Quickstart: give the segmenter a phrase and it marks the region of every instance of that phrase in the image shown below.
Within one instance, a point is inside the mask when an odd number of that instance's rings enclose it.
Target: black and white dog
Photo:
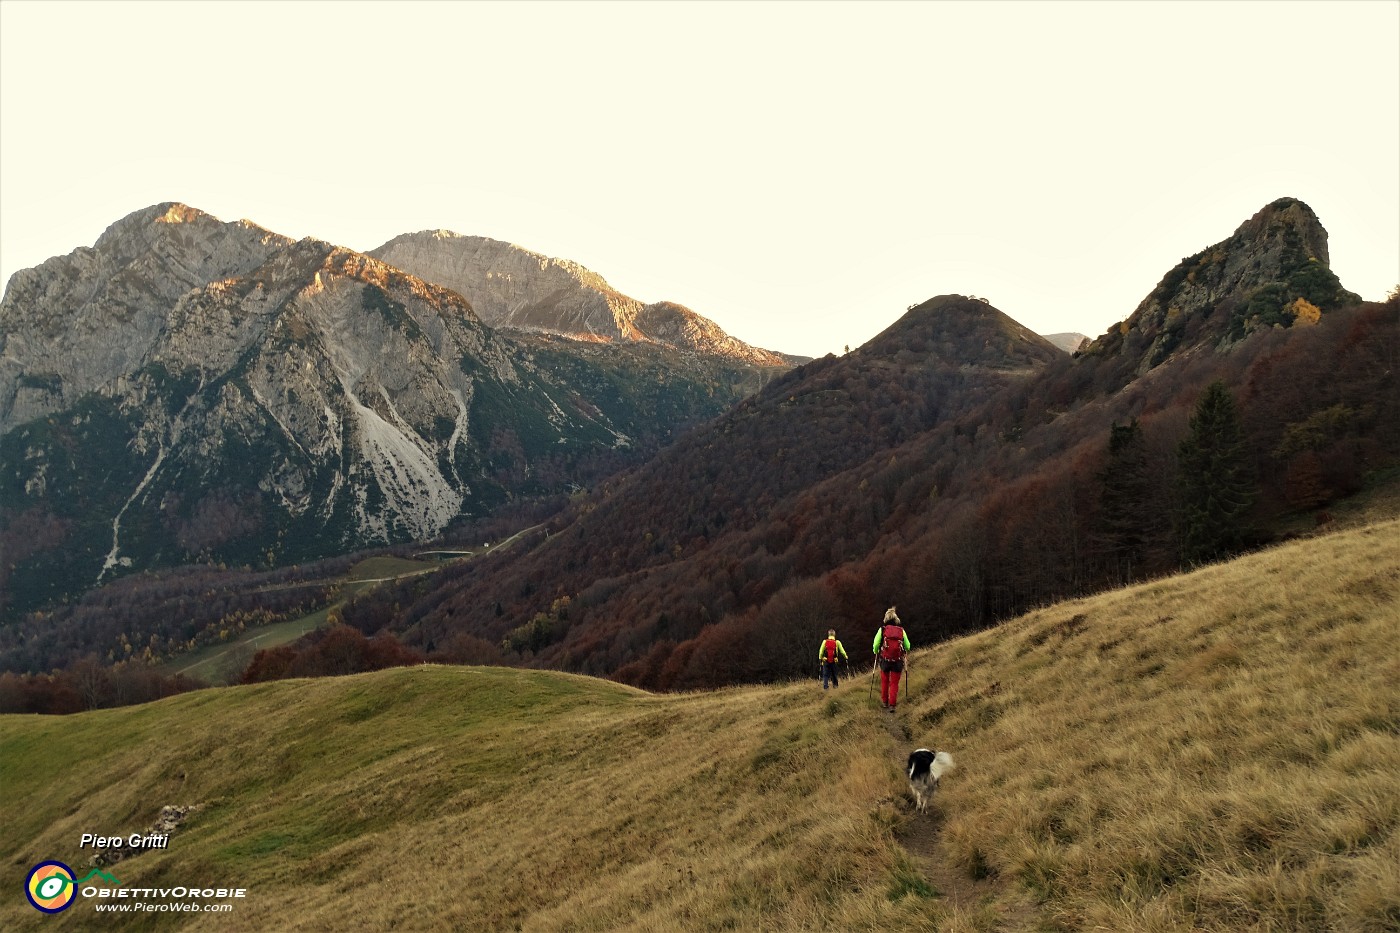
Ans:
[[[911,790],[915,798],[917,808],[921,813],[925,812],[927,804],[937,788],[942,775],[953,768],[954,764],[950,754],[942,751],[935,752],[925,748],[920,748],[911,753],[908,759],[907,770]]]

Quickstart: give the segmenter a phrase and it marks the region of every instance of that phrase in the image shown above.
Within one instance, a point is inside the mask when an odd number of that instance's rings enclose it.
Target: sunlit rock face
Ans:
[[[672,301],[647,304],[617,292],[599,275],[571,261],[550,258],[505,242],[439,230],[400,235],[369,254],[464,295],[487,324],[510,329],[559,334],[587,340],[652,342],[764,364],[783,365],[782,355],[753,347],[725,333],[717,324]]]
[[[1224,349],[1259,329],[1313,324],[1325,313],[1361,300],[1343,287],[1329,266],[1328,235],[1312,208],[1295,198],[1281,198],[1265,206],[1236,230],[1232,236],[1180,261],[1140,303],[1131,315],[1081,351],[1111,360],[1132,375],[1142,375],[1176,355],[1211,348]]]
[[[0,433],[19,423],[59,410],[86,394],[136,370],[160,337],[168,310],[189,290],[246,274],[293,241],[243,221],[228,224],[181,204],[161,204],[139,211],[113,224],[91,248],[83,248],[13,274],[0,301]]]
[[[1091,338],[1081,333],[1075,332],[1065,332],[1043,335],[1052,344],[1068,353],[1074,353],[1085,347],[1091,342]]]

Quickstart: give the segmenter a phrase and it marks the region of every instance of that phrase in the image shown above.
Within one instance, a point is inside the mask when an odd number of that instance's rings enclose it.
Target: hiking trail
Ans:
[[[1036,928],[1040,915],[1028,895],[1013,893],[1010,885],[993,877],[975,879],[963,868],[953,863],[942,844],[941,836],[946,816],[940,793],[935,793],[924,814],[918,813],[908,789],[906,767],[908,754],[916,747],[935,748],[927,742],[916,742],[902,717],[881,712],[881,725],[893,740],[891,757],[902,779],[900,793],[895,796],[895,806],[908,817],[895,831],[895,839],[903,848],[914,866],[945,903],[960,911],[972,912],[985,903],[1001,902],[995,908],[999,915],[994,929],[1010,931]],[[946,779],[958,780],[961,761],[957,750],[950,750],[956,766]]]

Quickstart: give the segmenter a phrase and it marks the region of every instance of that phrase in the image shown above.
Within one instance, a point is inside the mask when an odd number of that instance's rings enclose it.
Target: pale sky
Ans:
[[[1268,202],[1288,195],[1308,202],[1329,231],[1332,266],[1348,289],[1378,300],[1400,281],[1400,1],[1254,2],[713,3],[39,2],[0,0],[0,278],[92,242],[116,219],[160,201],[182,201],[228,221],[245,217],[277,232],[368,250],[403,232],[441,228],[499,239],[587,266],[636,299],[679,301],[754,345],[813,356],[864,343],[924,298],[945,293],[977,294],[1036,331],[1098,334],[1126,316],[1178,260],[1220,240]]]

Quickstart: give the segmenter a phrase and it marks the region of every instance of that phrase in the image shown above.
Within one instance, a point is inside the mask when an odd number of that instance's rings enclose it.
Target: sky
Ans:
[[[1283,196],[1307,201],[1329,232],[1332,268],[1351,291],[1379,300],[1400,282],[1400,0],[1203,2],[590,2],[41,2],[0,0],[0,278],[94,242],[113,221],[152,204],[179,200],[228,221],[246,218],[274,231],[369,251],[401,233],[434,228],[494,238],[583,264],[635,299],[681,302],[750,344],[811,357],[860,345],[934,294],[975,294],[1037,332],[1099,334],[1126,317],[1176,262],[1228,236],[1260,208]]]

